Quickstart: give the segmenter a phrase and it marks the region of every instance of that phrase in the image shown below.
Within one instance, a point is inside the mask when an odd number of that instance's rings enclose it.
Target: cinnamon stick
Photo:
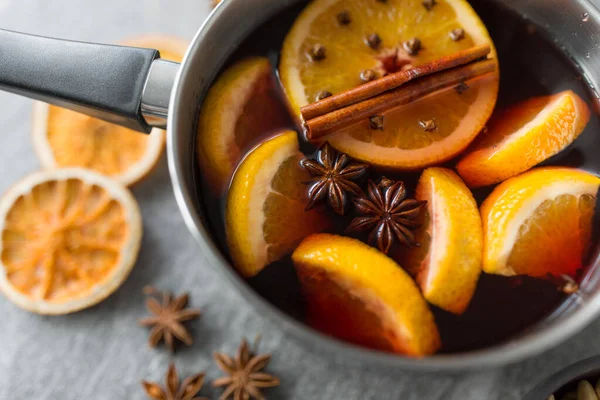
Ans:
[[[357,87],[341,94],[329,97],[301,108],[301,114],[304,121],[307,121],[336,110],[359,102],[396,88],[412,80],[444,70],[449,69],[472,62],[478,59],[485,57],[490,53],[491,49],[489,45],[481,45],[462,51],[456,53],[410,69],[394,73]]]
[[[365,120],[372,116],[415,101],[435,92],[454,87],[462,82],[491,73],[496,69],[496,61],[491,59],[486,59],[457,67],[424,77],[374,97],[305,121],[303,125],[307,140],[315,140],[346,127]]]

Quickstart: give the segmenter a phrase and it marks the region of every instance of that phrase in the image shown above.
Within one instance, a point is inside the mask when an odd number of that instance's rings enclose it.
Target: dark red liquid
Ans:
[[[497,6],[491,0],[470,0],[472,4],[487,26],[498,50],[501,70],[501,85],[497,108],[502,108],[533,96],[545,95],[571,89],[585,99],[595,112],[585,131],[570,147],[542,164],[582,168],[596,174],[600,174],[600,159],[597,155],[600,150],[599,122],[594,101],[575,66],[540,33],[535,33],[533,28],[520,18]],[[446,353],[473,350],[499,343],[523,332],[557,308],[565,296],[549,281],[524,277],[511,278],[482,274],[474,297],[467,311],[459,317],[432,306],[442,339],[442,352]],[[289,256],[269,266],[248,282],[259,294],[293,317],[304,322],[306,311],[297,277]],[[224,69],[233,62],[250,55],[268,56],[276,67],[284,38],[294,20],[306,4],[302,4],[288,10],[272,19],[256,31],[238,48]],[[216,241],[227,255],[223,223],[225,199],[214,197],[204,185],[199,185],[200,195]],[[389,178],[403,180],[410,189],[414,189],[419,174],[392,174],[385,172]],[[343,235],[349,218],[338,218],[333,232]],[[492,191],[492,187],[473,192],[479,203]],[[309,155],[316,150],[309,145],[301,144],[302,150]],[[295,129],[290,119],[281,128]],[[382,175],[374,171],[371,177],[376,179]],[[453,167],[454,163],[450,161],[446,166]]]

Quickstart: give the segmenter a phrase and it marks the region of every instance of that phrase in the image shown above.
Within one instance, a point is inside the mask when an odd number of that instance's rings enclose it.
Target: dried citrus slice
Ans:
[[[354,343],[382,350],[396,352],[412,356],[422,356],[434,353],[440,346],[439,334],[433,315],[415,283],[401,267],[381,252],[355,239],[328,234],[315,234],[305,239],[293,253],[292,258],[307,302],[309,323],[319,330]]]
[[[503,182],[494,190],[481,206],[484,234],[484,251],[483,266],[485,272],[503,275],[528,275],[536,277],[544,277],[548,275],[573,274],[584,265],[585,258],[591,243],[592,224],[600,178],[589,173],[575,169],[546,167],[535,169]]]
[[[477,204],[470,191],[455,173],[445,168],[430,168],[425,170],[421,176],[416,189],[416,199],[427,201],[427,212],[424,217],[423,226],[416,234],[416,238],[421,246],[409,249],[396,250],[392,255],[393,259],[398,259],[401,265],[414,275],[426,299],[431,303],[441,308],[459,315],[466,310],[475,291],[481,271],[483,244],[482,224]]]
[[[43,314],[65,314],[89,307],[101,301],[115,291],[128,276],[136,260],[140,245],[142,233],[141,217],[136,201],[127,189],[115,181],[92,171],[77,168],[48,170],[32,174],[14,185],[0,200],[0,290],[13,302],[24,309]]]
[[[197,151],[200,168],[211,188],[218,194],[222,193],[227,186],[235,168],[245,153],[284,126],[289,126],[289,116],[277,95],[271,65],[268,59],[263,57],[252,57],[238,62],[224,72],[213,85],[209,91],[201,109],[198,126]]]
[[[304,237],[327,228],[329,224],[327,218],[318,210],[303,211],[307,204],[305,182],[310,180],[310,175],[298,165],[302,155],[299,150],[296,132],[288,131],[264,142],[249,154],[240,165],[235,174],[227,197],[226,214],[226,231],[229,248],[234,264],[241,274],[247,277],[255,276],[267,265],[292,252],[295,247]]]
[[[498,183],[525,171],[558,153],[572,143],[582,133],[590,118],[589,106],[576,94],[569,90],[550,96],[546,96],[529,99],[494,115],[488,125],[487,133],[480,135],[474,143],[472,149],[457,163],[457,170],[470,187],[479,187]]]
[[[298,114],[301,107],[315,101],[322,92],[337,94],[362,84],[366,70],[375,72],[366,75],[379,76],[413,65],[417,66],[477,45],[488,44],[492,46],[491,58],[497,59],[497,55],[491,39],[484,25],[466,0],[436,0],[432,6],[426,6],[422,0],[315,0],[301,13],[285,40],[279,69],[282,83],[293,110]],[[350,156],[372,164],[399,169],[416,169],[450,159],[465,149],[481,130],[492,112],[497,98],[499,75],[497,71],[473,82],[468,82],[468,90],[448,90],[425,98],[412,104],[384,114],[383,129],[371,129],[368,121],[343,130],[327,138],[331,145]],[[420,40],[421,49],[417,51],[417,42],[412,39]]]
[[[33,111],[32,136],[35,151],[44,168],[67,167],[81,167],[93,170],[114,178],[123,184],[130,185],[140,180],[150,172],[161,156],[165,142],[165,131],[155,128],[147,135],[69,110],[35,101]],[[186,43],[179,39],[154,35],[127,40],[123,44],[140,47],[157,48],[161,53],[161,57],[174,61],[181,61],[186,48]]]

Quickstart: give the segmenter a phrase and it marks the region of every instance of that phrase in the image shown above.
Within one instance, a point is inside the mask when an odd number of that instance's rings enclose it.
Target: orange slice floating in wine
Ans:
[[[297,116],[301,107],[315,101],[325,93],[338,94],[362,84],[367,78],[380,76],[410,66],[417,66],[474,46],[489,44],[492,49],[490,57],[496,59],[497,55],[491,39],[483,23],[466,0],[437,0],[433,6],[427,8],[421,0],[315,0],[307,6],[295,22],[284,42],[279,69],[282,83],[293,111]],[[453,158],[466,148],[482,129],[491,114],[496,102],[499,82],[499,71],[470,82],[458,90],[452,89],[426,97],[407,106],[384,113],[382,129],[373,129],[368,120],[326,138],[332,146],[354,158],[375,165],[404,170],[414,170]]]
[[[227,197],[226,214],[226,230],[229,249],[235,266],[242,275],[249,277],[256,275],[267,265],[291,253],[301,240],[312,233],[322,231],[329,227],[329,219],[318,210],[304,211],[307,204],[306,185],[302,183],[310,180],[310,174],[300,167],[299,162],[303,157],[300,152],[296,132],[288,131],[264,142],[246,156],[236,171]]]
[[[485,272],[509,276],[516,275],[527,275],[537,277],[545,277],[549,274],[558,276],[564,274],[573,275],[583,266],[591,243],[592,224],[600,178],[587,172],[575,169],[546,167],[535,169],[508,180],[499,185],[482,204],[481,211],[484,233],[484,248],[483,267]]]
[[[544,161],[567,147],[582,133],[590,118],[589,106],[576,94],[569,90],[550,96],[546,96],[529,99],[494,115],[488,125],[488,130],[479,136],[468,153],[464,155],[457,165],[457,170],[470,187],[478,187],[495,184],[517,175]]]
[[[294,252],[292,257],[308,306],[308,322],[316,329],[354,343],[377,349],[418,357],[432,354],[440,348],[440,337],[433,315],[414,281],[399,265],[379,251],[355,239],[328,234],[315,234],[305,239]]]

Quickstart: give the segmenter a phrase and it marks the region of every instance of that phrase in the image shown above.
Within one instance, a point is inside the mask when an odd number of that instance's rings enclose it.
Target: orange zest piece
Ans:
[[[582,133],[590,118],[590,110],[586,103],[574,92],[568,90],[554,95],[533,98],[512,106],[492,117],[487,132],[481,134],[469,152],[463,156],[457,166],[457,170],[470,187],[480,187],[497,183],[519,174],[542,162],[566,148]]]
[[[291,256],[308,305],[308,323],[320,331],[357,344],[381,350],[417,357],[433,354],[441,346],[439,334],[433,315],[413,280],[399,265],[379,251],[355,239],[328,234],[315,234],[304,239]]]
[[[0,288],[11,301],[28,310],[44,314],[63,314],[86,308],[99,302],[116,290],[128,275],[134,265],[140,245],[142,228],[140,214],[136,202],[129,192],[119,184],[91,171],[80,169],[58,169],[33,174],[16,184],[0,201],[0,230],[2,237],[0,244]]]

